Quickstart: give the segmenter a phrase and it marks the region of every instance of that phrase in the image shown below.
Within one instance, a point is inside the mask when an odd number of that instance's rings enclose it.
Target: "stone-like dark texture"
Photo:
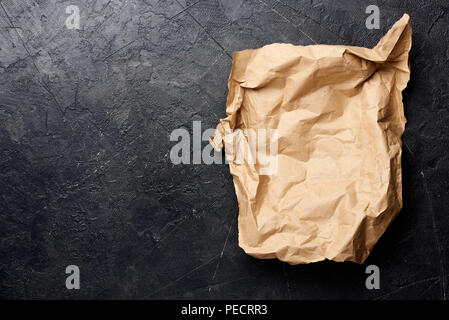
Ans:
[[[364,1],[222,0],[159,0],[1,0],[0,8],[0,298],[60,298],[64,299],[125,298],[154,299],[177,298],[358,299],[441,299],[449,297],[449,156],[448,113],[449,81],[449,5],[447,1],[413,0]],[[377,245],[365,264],[323,262],[309,265],[290,266],[275,260],[256,260],[244,254],[237,244],[237,204],[231,177],[226,165],[173,165],[170,160],[170,132],[177,128],[192,128],[192,121],[201,119],[203,129],[214,127],[224,112],[232,52],[276,42],[306,45],[317,43],[354,45],[372,47],[404,12],[410,13],[413,29],[412,76],[404,95],[405,110],[408,121],[404,137],[403,178],[404,209]],[[72,263],[81,268],[81,290],[65,289],[65,267]],[[365,267],[372,263],[381,269],[381,289],[369,291],[365,286]],[[67,30],[65,8],[71,4],[79,5],[81,15],[81,30]],[[378,4],[381,15],[381,30],[367,30],[365,9],[370,4]]]

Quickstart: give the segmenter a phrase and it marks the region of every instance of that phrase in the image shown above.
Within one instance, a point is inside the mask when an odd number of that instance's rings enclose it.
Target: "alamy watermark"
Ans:
[[[366,14],[370,14],[366,19],[365,24],[367,29],[380,29],[380,11],[378,6],[374,5],[370,5],[366,8],[365,12]]]
[[[254,165],[261,175],[270,175],[276,173],[278,168],[278,143],[279,135],[277,129],[253,128],[246,129],[225,130],[222,142],[226,153],[225,163],[243,164]],[[209,128],[202,132],[201,125],[201,121],[193,121],[192,128],[192,137],[188,130],[184,128],[179,128],[172,131],[170,135],[170,141],[178,141],[170,150],[170,159],[173,164],[223,164],[221,152],[215,151],[211,144],[207,144],[203,149],[202,145],[204,141],[209,141],[210,137],[216,133],[214,128]]]
[[[67,289],[71,290],[74,289],[80,289],[80,270],[78,266],[74,265],[70,265],[66,267],[65,273],[70,275],[66,278],[65,284]]]
[[[379,289],[380,289],[380,270],[378,266],[376,265],[368,265],[366,268],[365,273],[370,275],[366,278],[365,285],[368,290]]]
[[[70,15],[66,18],[66,19],[65,23],[67,28],[70,29],[80,29],[80,11],[78,6],[74,5],[69,5],[68,7],[67,5],[65,12]]]

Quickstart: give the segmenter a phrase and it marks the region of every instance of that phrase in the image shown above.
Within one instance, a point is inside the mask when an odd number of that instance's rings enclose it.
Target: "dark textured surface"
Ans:
[[[260,298],[274,299],[386,298],[442,299],[449,297],[448,122],[449,4],[444,0],[347,1],[239,0],[206,1],[106,0],[67,1],[51,0],[1,0],[0,12],[0,298]],[[404,12],[410,13],[413,30],[412,76],[404,95],[405,111],[408,121],[404,137],[403,176],[404,209],[377,245],[365,264],[323,262],[309,265],[292,266],[273,260],[256,260],[244,254],[237,244],[237,203],[227,165],[173,165],[170,160],[170,132],[176,128],[192,128],[192,120],[202,120],[203,129],[214,127],[224,112],[232,52],[276,42],[306,45],[317,43],[354,45],[372,47]],[[81,268],[81,290],[65,289],[65,267],[72,263]],[[365,289],[365,267],[370,264],[378,265],[381,272],[381,290]],[[81,30],[67,30],[65,9],[68,4],[80,5]],[[381,30],[367,30],[365,8],[370,4],[380,5]]]

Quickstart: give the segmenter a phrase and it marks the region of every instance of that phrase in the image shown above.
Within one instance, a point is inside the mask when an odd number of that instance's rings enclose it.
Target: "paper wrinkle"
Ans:
[[[227,118],[221,119],[210,142],[217,152],[224,147],[234,183],[239,206],[239,246],[255,258],[276,258],[291,264],[309,263],[324,260],[364,262],[375,244],[402,208],[402,177],[401,172],[402,136],[406,121],[404,114],[401,91],[406,87],[410,74],[408,57],[411,46],[411,28],[408,14],[403,15],[373,49],[336,45],[295,46],[290,44],[271,44],[258,49],[235,52],[228,84],[229,91],[226,107]],[[270,174],[261,174],[264,165],[247,161],[258,155],[250,147],[248,129],[277,129],[276,171]],[[274,141],[271,135],[267,145]]]

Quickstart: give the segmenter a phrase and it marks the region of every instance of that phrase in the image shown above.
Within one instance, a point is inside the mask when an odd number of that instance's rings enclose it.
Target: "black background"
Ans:
[[[0,298],[60,298],[219,299],[223,298],[270,299],[442,299],[448,297],[449,268],[448,169],[448,71],[449,55],[448,40],[449,4],[445,0],[381,1],[204,0],[92,0],[80,1],[32,0],[2,0],[0,9]],[[232,52],[276,42],[310,45],[315,43],[352,45],[372,47],[404,12],[410,14],[413,31],[411,58],[412,76],[404,95],[405,114],[408,120],[403,141],[403,185],[404,209],[379,242],[365,264],[322,262],[309,265],[292,266],[273,260],[256,260],[244,254],[237,244],[237,205],[232,180],[226,165],[173,165],[170,160],[170,133],[177,128],[192,129],[192,121],[202,120],[202,129],[213,128],[224,115]],[[81,290],[67,290],[65,286],[65,267],[73,263],[81,269]],[[365,286],[365,267],[371,264],[379,266],[381,273],[381,290],[367,290]],[[71,4],[79,5],[81,15],[81,30],[67,30],[65,7]],[[380,30],[367,30],[365,9],[370,3],[380,7]]]

